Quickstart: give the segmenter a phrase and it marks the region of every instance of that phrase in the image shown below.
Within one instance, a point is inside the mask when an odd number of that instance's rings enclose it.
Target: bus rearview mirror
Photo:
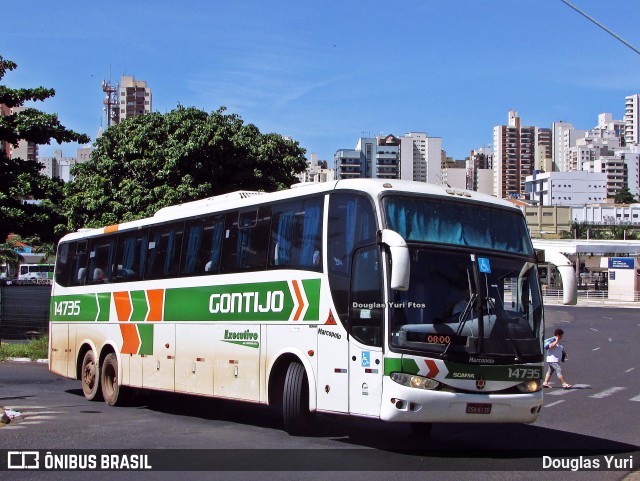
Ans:
[[[380,233],[380,242],[388,247],[391,257],[391,276],[390,285],[391,289],[405,291],[409,289],[410,265],[410,261],[409,250],[405,240],[397,232],[387,229],[383,229]]]

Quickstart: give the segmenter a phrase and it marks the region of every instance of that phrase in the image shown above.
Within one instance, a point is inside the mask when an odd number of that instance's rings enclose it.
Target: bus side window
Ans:
[[[221,273],[230,273],[236,271],[236,260],[238,241],[238,222],[239,214],[236,210],[232,212],[228,212],[225,217],[225,225],[223,234],[222,249],[222,253],[220,269]]]
[[[330,287],[338,315],[342,320],[346,319],[349,311],[349,293],[350,283],[349,279],[353,252],[357,247],[375,242],[376,226],[375,216],[371,202],[364,196],[347,193],[338,193],[330,195],[328,225],[327,256]]]
[[[299,255],[297,259],[297,266],[301,268],[307,268],[317,270],[322,270],[322,264],[321,248],[322,240],[322,226],[323,198],[305,199],[302,214],[299,218],[299,225],[298,229],[299,235],[295,246],[299,246]]]
[[[115,269],[113,277],[114,282],[141,280],[143,272],[145,255],[147,248],[147,232],[146,230],[129,233],[120,234],[118,238],[115,265]]]
[[[73,253],[75,252],[76,245],[75,241],[70,243],[64,243],[59,245],[56,259],[55,278],[55,282],[65,287],[70,285],[70,278],[72,270]]]
[[[93,239],[90,244],[89,253],[89,260],[86,275],[86,282],[90,284],[110,282],[111,278],[112,268],[115,250],[115,236],[109,236],[109,237]]]
[[[321,248],[322,240],[322,221],[323,197],[306,198],[304,201],[298,200],[281,203],[274,206],[271,227],[271,241],[269,255],[269,268],[295,268],[321,270],[322,266]]]
[[[189,276],[213,274],[218,273],[219,269],[220,253],[222,238],[224,230],[224,215],[219,215],[190,221],[185,225],[185,234],[184,243],[182,251],[181,272],[181,276]]]
[[[78,241],[77,244],[73,242],[73,247],[70,251],[71,259],[70,258],[71,269],[69,281],[69,285],[75,286],[80,285],[84,285],[86,280],[87,260],[87,254],[88,242],[86,241]]]
[[[177,275],[179,271],[182,245],[183,229],[184,225],[181,221],[169,224],[150,229],[149,233],[147,253],[145,263],[145,279],[163,278]]]
[[[238,243],[238,247],[237,268],[241,270],[264,270],[266,267],[266,262],[269,245],[269,236],[271,220],[271,206],[261,206],[255,211],[248,213],[248,220],[243,220],[243,214],[240,215],[240,225]],[[243,227],[248,222],[248,227]]]
[[[267,255],[269,244],[269,236],[271,221],[271,206],[263,206],[256,209],[246,211],[227,213],[223,245],[223,256],[221,268],[222,272],[236,272],[250,270],[264,270],[266,266]]]

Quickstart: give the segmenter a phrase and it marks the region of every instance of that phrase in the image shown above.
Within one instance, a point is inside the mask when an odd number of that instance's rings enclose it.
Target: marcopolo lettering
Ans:
[[[213,314],[221,313],[225,314],[234,313],[254,313],[281,312],[284,307],[284,301],[285,295],[283,291],[269,291],[263,292],[253,291],[255,292],[231,293],[216,293],[211,295],[209,299],[209,312]]]
[[[332,337],[336,339],[341,339],[341,334],[334,332],[328,331],[319,327],[318,330],[318,334],[325,336]]]

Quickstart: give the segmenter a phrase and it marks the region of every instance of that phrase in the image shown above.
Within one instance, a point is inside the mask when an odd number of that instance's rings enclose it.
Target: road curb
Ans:
[[[5,359],[5,361],[12,362],[20,362],[24,363],[25,362],[44,363],[48,363],[48,359],[41,359],[33,360],[29,358],[24,358],[10,357]]]

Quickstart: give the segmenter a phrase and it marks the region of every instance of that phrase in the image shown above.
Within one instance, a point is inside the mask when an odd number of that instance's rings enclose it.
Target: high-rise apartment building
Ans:
[[[510,109],[508,124],[494,127],[493,150],[493,156],[494,184],[493,195],[501,198],[522,196],[525,192],[525,181],[527,176],[532,174],[535,160],[535,127],[522,126],[516,111]]]
[[[5,156],[12,159],[33,160],[37,160],[38,154],[38,145],[32,142],[20,139],[16,145],[6,142],[0,142],[0,153]],[[0,104],[0,117],[16,114],[26,109],[26,107],[16,107],[10,108],[3,104]]]
[[[334,154],[335,172],[338,179],[357,178],[372,178],[395,179],[400,178],[400,139],[392,135],[372,137],[360,137],[355,149],[340,149]]]
[[[409,132],[400,138],[400,149],[401,179],[408,180],[439,184],[442,183],[441,156],[442,154],[442,139],[439,137],[429,137],[426,132]]]
[[[147,85],[147,81],[137,80],[132,76],[122,76],[119,88],[119,105],[118,122],[130,117],[146,114],[152,112],[152,95],[151,90]]]
[[[552,123],[552,143],[553,165],[553,171],[566,172],[571,170],[570,148],[576,145],[577,139],[584,138],[587,131],[575,129],[572,123],[560,121]]]
[[[640,94],[636,94],[625,97],[625,114],[624,118],[625,126],[625,130],[624,135],[626,143],[640,143]]]
[[[466,167],[469,172],[469,176],[467,185],[467,189],[491,195],[493,192],[493,152],[491,146],[480,147],[471,151]]]
[[[536,153],[534,166],[534,170],[541,170],[547,172],[553,171],[552,142],[552,130],[549,128],[543,128],[535,127],[535,139]]]

